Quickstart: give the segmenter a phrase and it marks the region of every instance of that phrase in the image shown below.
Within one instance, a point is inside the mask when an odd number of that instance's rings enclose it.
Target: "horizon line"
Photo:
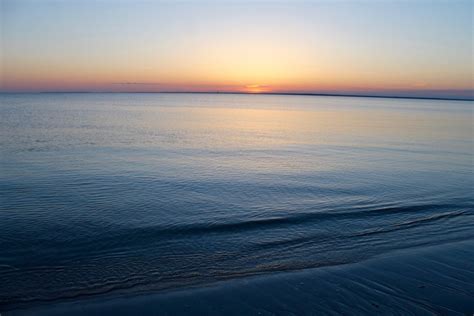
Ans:
[[[384,98],[403,99],[440,100],[463,101],[474,101],[474,97],[470,98],[458,97],[439,97],[419,96],[397,95],[352,94],[338,93],[321,93],[299,92],[255,92],[233,91],[58,91],[16,92],[1,91],[0,94],[58,94],[65,93],[63,94],[84,93],[108,93],[115,94],[113,93],[121,94],[129,93],[155,94],[227,94],[260,95],[279,95],[312,96],[346,97]]]

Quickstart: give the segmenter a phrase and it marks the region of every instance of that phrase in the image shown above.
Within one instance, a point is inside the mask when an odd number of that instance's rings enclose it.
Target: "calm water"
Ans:
[[[471,102],[449,101],[295,96],[183,94],[32,94],[28,95],[0,95],[0,151],[0,310],[21,306],[98,294],[162,290],[260,274],[356,262],[397,249],[473,239],[473,106]]]

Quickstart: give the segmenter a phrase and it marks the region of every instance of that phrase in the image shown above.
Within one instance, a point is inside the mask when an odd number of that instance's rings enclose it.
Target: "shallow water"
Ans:
[[[323,267],[292,272],[268,274],[258,276],[221,281],[205,286],[186,288],[163,292],[135,295],[103,296],[69,301],[6,312],[6,316],[51,316],[66,315],[70,316],[137,315],[176,316],[199,315],[215,316],[228,315],[236,316],[247,315],[278,316],[299,315],[305,316],[324,315],[395,315],[406,316],[473,315],[474,308],[474,240],[427,247],[420,247],[391,252],[382,256],[351,264]]]
[[[457,101],[333,97],[209,94],[0,94],[0,191],[0,307],[5,309],[97,294],[164,290],[253,275],[355,262],[398,249],[473,239],[473,106],[471,102]]]

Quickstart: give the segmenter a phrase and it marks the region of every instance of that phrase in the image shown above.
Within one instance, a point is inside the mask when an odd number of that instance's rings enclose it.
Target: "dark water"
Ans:
[[[213,283],[211,285],[136,295],[103,296],[89,297],[83,300],[64,300],[55,304],[46,304],[27,309],[20,309],[4,313],[8,316],[96,316],[111,315],[118,316],[141,315],[172,316],[193,316],[197,315],[216,316],[236,316],[249,315],[272,316],[312,316],[316,315],[333,316],[350,315],[453,316],[474,315],[474,240],[469,240],[428,247],[424,246],[396,251],[353,264],[329,266],[284,273],[274,273]]]
[[[107,293],[156,291],[254,275],[356,262],[394,250],[473,239],[473,106],[471,102],[397,99],[293,96],[185,94],[29,94],[31,95],[0,95],[0,172],[0,310]]]

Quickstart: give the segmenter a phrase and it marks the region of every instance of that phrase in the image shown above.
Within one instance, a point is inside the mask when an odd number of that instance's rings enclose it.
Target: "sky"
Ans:
[[[473,2],[460,0],[439,1],[411,0],[297,1],[206,1],[84,0],[0,0],[0,92],[87,91],[122,92],[157,91],[207,91],[259,93],[270,92],[395,95],[473,98]]]

